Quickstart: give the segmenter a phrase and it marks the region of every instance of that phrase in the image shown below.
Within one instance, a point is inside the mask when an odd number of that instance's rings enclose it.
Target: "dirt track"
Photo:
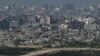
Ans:
[[[32,52],[25,55],[21,55],[24,56],[36,56],[47,53],[52,53],[57,52],[62,50],[67,51],[74,51],[87,50],[96,50],[100,51],[100,49],[96,48],[44,48],[44,49]]]

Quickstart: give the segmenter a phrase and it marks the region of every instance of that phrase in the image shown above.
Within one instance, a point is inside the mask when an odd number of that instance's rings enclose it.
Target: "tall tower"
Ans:
[[[51,19],[48,15],[46,18],[46,20],[47,24],[51,24]]]

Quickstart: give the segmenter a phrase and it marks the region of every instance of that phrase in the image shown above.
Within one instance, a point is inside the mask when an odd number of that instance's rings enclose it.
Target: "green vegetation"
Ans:
[[[51,54],[47,54],[41,55],[39,56],[100,56],[100,51],[95,51],[88,50],[84,51],[62,51],[55,53]]]
[[[94,43],[90,42],[92,43],[88,43],[76,42],[72,42],[70,43],[66,43],[68,44],[64,47],[69,48],[70,47],[75,48],[73,47],[80,48],[88,48],[86,47],[93,48],[100,48],[100,43]]]
[[[23,55],[30,52],[37,50],[39,49],[31,48],[14,48],[8,47],[4,48],[6,47],[1,47],[0,50],[0,55],[9,55],[7,56],[13,55],[11,56]]]

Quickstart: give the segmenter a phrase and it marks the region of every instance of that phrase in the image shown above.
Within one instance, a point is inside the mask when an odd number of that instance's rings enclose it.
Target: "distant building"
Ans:
[[[51,18],[50,17],[46,17],[46,20],[47,24],[51,24]]]
[[[84,28],[88,30],[96,30],[97,28],[97,24],[87,24],[89,25],[85,25]]]
[[[81,22],[85,22],[86,26],[88,24],[91,24],[96,20],[92,17],[88,17],[84,16],[83,16],[76,17],[77,20]]]
[[[27,22],[30,23],[34,22],[35,20],[33,15],[27,15]]]
[[[9,21],[5,19],[1,19],[3,20],[0,20],[0,29],[3,30],[8,30],[9,28]]]
[[[95,9],[95,6],[91,6],[89,7],[90,11],[95,11],[96,7]]]
[[[49,25],[54,23],[54,22],[53,18],[49,17],[50,16],[47,16],[43,17],[41,20],[40,18],[40,23],[44,24],[42,23],[47,24]]]
[[[19,27],[19,21],[16,21],[12,20],[13,21],[10,21],[9,25],[11,31],[12,28],[12,30],[20,28]]]
[[[67,30],[68,26],[69,25],[63,24],[62,23],[59,27],[60,29],[64,29]]]

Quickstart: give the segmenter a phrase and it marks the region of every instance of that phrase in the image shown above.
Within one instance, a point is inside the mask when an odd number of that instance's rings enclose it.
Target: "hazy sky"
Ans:
[[[44,4],[55,5],[61,5],[69,3],[72,3],[76,5],[77,6],[81,6],[95,4],[99,4],[100,2],[100,0],[0,0],[0,4],[3,5],[14,4],[18,4],[31,5],[40,5]]]

